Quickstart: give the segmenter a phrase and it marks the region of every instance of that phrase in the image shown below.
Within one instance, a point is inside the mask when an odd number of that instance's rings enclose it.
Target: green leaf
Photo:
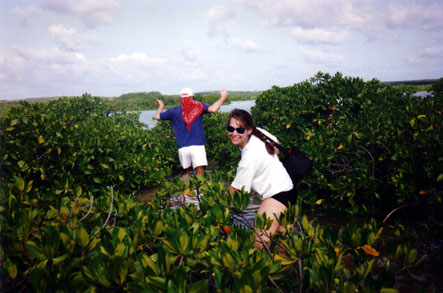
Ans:
[[[146,282],[150,285],[151,285],[155,288],[164,292],[168,291],[167,290],[166,281],[166,279],[161,277],[157,277],[147,276],[146,278]]]
[[[416,260],[417,254],[417,249],[413,248],[415,249],[410,250],[408,256],[408,263],[411,264]]]
[[[20,192],[23,192],[24,191],[25,183],[24,179],[21,177],[19,177],[18,180],[18,186],[17,186]]]
[[[367,265],[366,269],[364,273],[363,280],[366,279],[366,278],[368,275],[372,270],[373,264],[375,260],[376,259],[371,259],[373,260],[369,261],[368,266]]]
[[[53,263],[54,265],[59,263],[66,259],[67,257],[68,259],[68,254],[63,254],[65,255],[62,255],[53,259]]]
[[[389,288],[382,288],[381,290],[380,288],[380,293],[398,293],[398,290],[397,289]]]
[[[230,255],[232,254],[226,253],[223,257],[223,265],[228,268],[232,270],[234,270],[235,269],[234,260],[232,256]]]
[[[161,234],[163,229],[163,223],[160,219],[159,221],[157,221],[154,231],[154,235],[157,236]]]
[[[124,256],[125,254],[126,247],[125,244],[121,243],[118,243],[116,247],[115,246],[114,255],[119,256]]]
[[[80,196],[82,194],[82,190],[81,186],[77,186],[76,189],[76,193],[75,191],[76,196]]]
[[[184,232],[183,231],[180,235],[180,253],[183,254],[185,253],[188,247],[188,237],[186,233]]]
[[[118,240],[119,238],[120,242],[124,240],[123,239],[127,236],[127,233],[125,229],[121,228],[119,228],[118,233]]]
[[[194,283],[188,291],[190,293],[208,292],[209,286],[208,288],[209,281],[208,279],[205,279],[198,281]]]
[[[410,276],[416,280],[419,281],[424,281],[427,279],[424,277],[422,277],[412,273],[410,273]]]
[[[302,219],[302,226],[305,231],[307,231],[309,228],[309,222],[305,214]]]
[[[274,261],[281,261],[281,264],[284,265],[288,265],[292,264],[297,260],[288,257],[277,254],[275,254],[274,257]]]
[[[5,266],[9,276],[10,276],[11,279],[15,279],[17,277],[18,269],[17,271],[17,266],[8,258],[5,263]]]
[[[82,226],[77,229],[77,239],[79,244],[82,248],[86,248],[89,243],[89,235],[85,228]]]
[[[35,257],[39,260],[43,260],[46,258],[41,249],[37,245],[34,241],[26,241],[25,244],[26,249]]]
[[[162,242],[171,252],[177,254],[178,252],[176,248],[172,245],[170,241],[163,239]]]
[[[32,190],[33,180],[32,180],[28,182],[26,190],[26,193],[28,193]]]
[[[152,259],[151,258],[151,257],[145,254],[143,254],[141,260],[142,264],[144,268],[148,267],[151,268],[154,273],[158,276],[160,273],[159,269]]]

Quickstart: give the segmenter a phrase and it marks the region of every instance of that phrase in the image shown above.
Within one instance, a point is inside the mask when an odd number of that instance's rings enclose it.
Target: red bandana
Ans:
[[[183,97],[181,98],[182,110],[182,117],[187,126],[188,133],[190,131],[190,127],[193,122],[203,113],[204,109],[204,107],[202,103],[194,100],[193,97],[189,96],[190,97]]]

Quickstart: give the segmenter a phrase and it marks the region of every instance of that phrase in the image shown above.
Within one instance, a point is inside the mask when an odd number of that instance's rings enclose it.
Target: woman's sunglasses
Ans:
[[[229,125],[227,127],[227,131],[231,133],[235,131],[237,131],[237,133],[242,134],[245,132],[246,128],[243,127],[235,128]]]

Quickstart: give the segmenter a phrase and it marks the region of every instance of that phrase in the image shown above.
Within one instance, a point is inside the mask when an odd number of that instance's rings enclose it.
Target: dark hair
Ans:
[[[252,134],[259,138],[260,140],[264,142],[268,153],[272,155],[276,153],[275,152],[274,146],[260,130],[258,130],[254,124],[253,119],[250,113],[244,110],[240,109],[233,109],[229,114],[228,122],[228,126],[231,119],[232,118],[238,121],[239,124],[243,127],[247,129],[252,129]]]

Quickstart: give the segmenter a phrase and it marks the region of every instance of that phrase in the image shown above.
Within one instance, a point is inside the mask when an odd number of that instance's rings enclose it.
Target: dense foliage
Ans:
[[[441,78],[438,80],[433,84],[432,83],[431,89],[433,93],[435,96],[439,96],[441,98],[443,95],[443,78]]]
[[[243,212],[250,203],[250,195],[244,192],[228,195],[225,183],[232,179],[240,151],[232,146],[225,131],[227,114],[204,115],[209,159],[217,170],[202,178],[183,181],[169,177],[179,170],[175,139],[170,122],[162,121],[152,130],[144,129],[135,115],[113,112],[105,100],[87,96],[34,104],[23,103],[11,109],[1,120],[0,128],[2,157],[1,166],[0,212],[1,242],[0,259],[2,272],[1,287],[6,291],[153,292],[239,292],[380,291],[395,292],[397,276],[407,273],[420,280],[413,269],[426,257],[413,246],[403,226],[392,225],[386,230],[371,219],[358,226],[352,222],[342,227],[324,227],[303,215],[302,206],[309,207],[312,202],[322,203],[319,207],[331,207],[341,211],[365,212],[383,198],[385,205],[418,200],[415,193],[426,189],[426,200],[440,200],[438,166],[428,161],[420,167],[414,160],[428,160],[439,155],[441,116],[435,117],[433,110],[441,115],[441,100],[430,97],[419,99],[372,81],[367,83],[354,79],[321,75],[312,81],[282,89],[275,87],[260,95],[253,113],[259,123],[268,127],[284,143],[294,142],[314,159],[315,167],[300,188],[300,197],[303,201],[281,216],[279,221],[287,230],[271,237],[271,244],[264,251],[253,250],[255,237],[252,225]],[[161,186],[153,201],[145,205],[133,196],[139,189]],[[171,206],[173,197],[194,192],[198,194],[198,205]],[[420,169],[424,174],[411,173],[406,165],[399,169],[397,160]],[[270,224],[265,216],[255,218],[257,228],[263,228]],[[400,121],[391,121],[377,111],[397,113]],[[381,188],[385,184],[392,190],[391,197]],[[394,135],[404,132],[408,134],[402,141]],[[384,138],[390,134],[396,144]],[[366,166],[371,155],[375,160]],[[411,174],[419,180],[411,182]],[[339,97],[334,88],[341,88]],[[337,201],[342,196],[347,200]]]
[[[283,145],[296,145],[314,160],[314,167],[299,188],[304,188],[304,202],[311,204],[317,203],[316,210],[322,207],[348,213],[359,213],[381,215],[402,204],[414,202],[441,204],[443,185],[442,119],[443,101],[442,96],[432,95],[425,97],[416,96],[411,92],[385,85],[375,79],[364,83],[363,79],[344,77],[338,73],[334,76],[320,73],[310,80],[284,88],[274,87],[258,97],[252,112],[258,124],[266,127],[281,139]]]

